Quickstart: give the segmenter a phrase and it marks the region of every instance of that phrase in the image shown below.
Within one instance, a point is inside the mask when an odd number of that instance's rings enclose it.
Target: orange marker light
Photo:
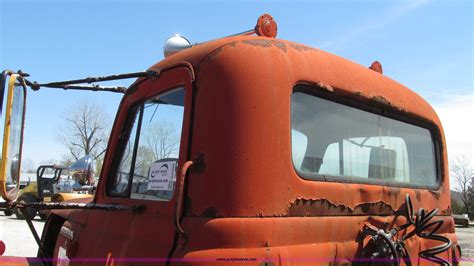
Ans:
[[[276,22],[271,15],[267,14],[262,14],[258,19],[257,24],[255,28],[255,33],[259,36],[264,36],[274,38],[276,38],[277,34],[277,26]]]

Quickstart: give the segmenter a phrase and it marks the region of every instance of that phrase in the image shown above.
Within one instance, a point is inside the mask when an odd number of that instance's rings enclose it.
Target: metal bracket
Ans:
[[[51,257],[45,250],[41,242],[41,240],[30,218],[27,212],[27,208],[25,207],[20,207],[20,210],[25,218],[26,221],[30,230],[34,237],[39,249],[39,251],[42,255],[42,256],[46,258],[50,258]]]

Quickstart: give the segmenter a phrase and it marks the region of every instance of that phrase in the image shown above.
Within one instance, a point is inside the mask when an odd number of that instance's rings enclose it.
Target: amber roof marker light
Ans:
[[[247,31],[232,35],[228,36],[250,35],[255,34],[259,36],[267,37],[272,38],[276,38],[277,34],[277,24],[276,22],[271,15],[267,14],[262,14],[258,19],[255,28]]]
[[[255,34],[259,36],[272,38],[276,38],[277,34],[277,26],[276,22],[271,15],[267,14],[263,14],[258,18],[256,26],[253,29],[239,33],[227,36],[225,37],[240,36],[251,35]],[[163,51],[165,58],[185,49],[198,45],[202,43],[191,44],[185,37],[178,34],[176,34],[166,40]]]
[[[255,31],[258,36],[263,36],[272,38],[276,38],[278,29],[277,30],[277,26],[276,22],[271,15],[267,14],[263,14],[265,15],[260,16],[257,22],[257,24],[255,28]]]

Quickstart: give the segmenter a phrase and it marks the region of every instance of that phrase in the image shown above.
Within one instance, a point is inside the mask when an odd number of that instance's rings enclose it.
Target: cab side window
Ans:
[[[435,141],[430,129],[408,122],[398,120],[385,116],[381,110],[369,112],[348,104],[344,104],[308,93],[309,88],[302,86],[296,89],[291,98],[291,113],[292,155],[293,163],[298,173],[307,179],[334,181],[343,180],[356,183],[363,182],[374,182],[391,185],[428,186],[432,187],[436,186],[439,179],[437,171],[437,161]]]
[[[123,149],[122,158],[114,177],[114,181],[111,187],[110,194],[138,199],[162,201],[167,201],[171,199],[174,193],[176,180],[176,172],[179,155],[179,151],[184,112],[184,105],[185,93],[184,88],[178,88],[152,98],[139,105],[133,115],[131,131]]]

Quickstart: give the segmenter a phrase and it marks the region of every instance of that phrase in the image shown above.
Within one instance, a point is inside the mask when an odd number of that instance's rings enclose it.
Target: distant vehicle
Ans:
[[[466,214],[462,214],[464,215],[453,215],[454,220],[456,225],[461,225],[466,228],[469,227],[469,216]]]
[[[37,171],[36,182],[31,182],[24,188],[20,190],[17,201],[25,203],[46,202],[61,202],[65,200],[70,200],[78,198],[92,198],[94,189],[93,166],[94,159],[89,155],[80,159],[69,167],[65,167],[56,165],[43,165],[38,167]],[[26,214],[31,221],[38,213],[41,219],[45,220],[50,210],[38,210],[34,208],[26,208]],[[25,219],[25,214],[15,207],[14,212],[18,219]],[[50,173],[48,177],[48,172]]]
[[[41,239],[29,225],[39,245],[38,257],[47,263],[88,265],[91,261],[109,265],[155,264],[162,265],[238,265],[242,264],[269,265],[359,264],[366,265],[395,265],[458,264],[461,256],[451,210],[446,144],[441,123],[432,107],[415,92],[383,75],[381,63],[375,62],[368,68],[315,48],[276,38],[277,24],[269,14],[260,16],[254,29],[236,35],[194,45],[180,35],[170,38],[165,45],[165,59],[150,67],[147,71],[42,84],[30,81],[24,72],[6,72],[2,84],[9,80],[6,122],[1,181],[18,180],[16,175],[7,175],[14,153],[20,155],[26,92],[27,86],[34,90],[49,88],[107,91],[124,93],[111,134],[98,185],[93,198],[76,200],[59,204],[47,203],[23,204],[16,202],[17,190],[0,187],[8,207],[53,209],[45,224]],[[123,78],[138,78],[128,89],[82,84]],[[164,125],[171,125],[171,130],[163,131]]]

